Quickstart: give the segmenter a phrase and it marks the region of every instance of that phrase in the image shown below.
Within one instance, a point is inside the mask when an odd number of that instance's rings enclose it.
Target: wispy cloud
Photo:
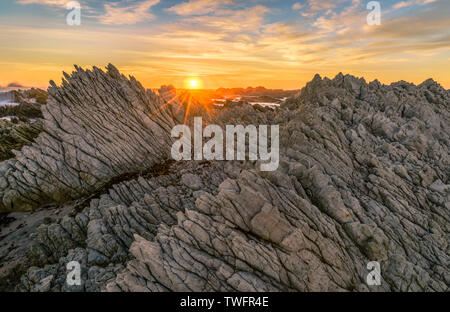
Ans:
[[[366,22],[367,13],[366,0],[296,0],[289,4],[268,0],[239,1],[235,0],[179,0],[175,1],[141,0],[104,1],[85,0],[81,2],[96,9],[93,18],[81,28],[43,26],[35,27],[10,24],[1,25],[0,42],[9,42],[0,48],[1,68],[9,74],[0,74],[0,82],[4,85],[14,80],[30,84],[40,76],[54,79],[59,77],[62,63],[66,71],[74,63],[85,65],[112,62],[127,73],[132,73],[147,86],[157,86],[163,83],[182,83],[186,76],[196,73],[211,87],[240,85],[244,76],[246,82],[274,87],[295,88],[308,80],[317,72],[330,76],[340,71],[351,72],[358,75],[388,80],[405,79],[416,81],[432,76],[450,87],[450,77],[447,70],[450,51],[450,2],[446,0],[402,0],[382,2],[382,21],[380,26],[368,26]],[[20,0],[20,4],[39,3],[57,7],[59,0]],[[118,27],[114,25],[128,25],[151,20],[151,27],[144,23],[130,27]],[[416,63],[414,72],[407,63]],[[162,12],[161,17],[154,19],[157,12]]]
[[[100,23],[110,25],[126,25],[135,24],[142,21],[149,21],[154,19],[154,15],[150,11],[151,8],[160,2],[159,0],[147,0],[130,5],[127,1],[124,4],[123,2],[107,4],[104,5],[105,10],[105,14],[98,17]]]
[[[73,8],[67,6],[69,3],[74,1],[68,0],[15,0],[17,4],[24,5],[28,5],[32,4],[44,6],[48,7],[54,10],[64,10]],[[100,13],[95,9],[89,5],[89,0],[77,0],[81,7],[84,17],[94,17]]]
[[[184,20],[188,23],[200,25],[207,29],[213,29],[222,33],[233,32],[256,32],[263,24],[265,15],[270,11],[270,9],[261,5],[256,6],[240,10],[216,10],[214,15],[195,16]]]
[[[310,10],[315,12],[323,10],[327,10],[335,8],[344,2],[348,1],[346,0],[310,0],[309,3]],[[356,3],[360,1],[356,0]]]
[[[151,21],[155,16],[149,11],[152,7],[158,4],[161,0],[138,0],[133,1],[123,0],[116,2],[106,3],[102,6],[98,7],[95,9],[89,5],[90,1],[84,0],[86,1],[77,1],[81,3],[81,7],[84,13],[89,13],[89,17],[96,19],[102,24],[111,25],[129,25],[138,23],[142,21]],[[33,4],[45,5],[45,6],[65,8],[70,1],[71,0],[16,0],[17,3],[22,5]],[[92,4],[96,4],[93,1]]]
[[[397,3],[392,6],[395,9],[397,9],[412,6],[416,5],[420,6],[425,5],[436,2],[438,0],[412,0],[408,1],[402,1]]]
[[[16,2],[20,4],[38,4],[45,5],[56,6],[65,7],[69,1],[65,0],[17,0]]]
[[[301,3],[297,2],[296,4],[295,2],[292,6],[292,9],[295,10],[302,10],[300,9],[304,8],[305,5]]]
[[[183,2],[179,4],[173,6],[167,9],[167,11],[178,14],[183,16],[198,15],[202,15],[211,13],[218,9],[223,7],[234,3],[234,0],[190,0],[187,2]]]

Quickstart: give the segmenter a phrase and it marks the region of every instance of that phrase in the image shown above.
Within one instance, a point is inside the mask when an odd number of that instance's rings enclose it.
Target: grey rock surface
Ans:
[[[171,142],[170,131],[174,122],[169,116],[160,98],[150,91],[146,91],[134,78],[128,79],[119,73],[114,66],[109,65],[106,73],[95,67],[92,71],[78,68],[70,76],[64,72],[65,78],[59,87],[52,81],[48,91],[50,96],[47,104],[42,107],[44,118],[44,130],[35,140],[33,145],[24,147],[20,152],[16,152],[16,158],[0,163],[0,174],[2,181],[0,188],[0,211],[29,210],[39,205],[54,202],[62,202],[88,195],[114,177],[127,172],[136,171],[149,167],[169,157],[166,148]]]
[[[65,201],[57,210],[71,212],[31,230],[32,236],[21,279],[9,281],[8,287],[23,291],[448,291],[450,284],[450,181],[449,177],[450,93],[431,79],[417,86],[403,82],[386,85],[340,74],[331,80],[317,75],[298,95],[276,110],[262,111],[247,105],[217,110],[209,117],[216,124],[280,124],[280,167],[274,172],[259,172],[257,163],[248,161],[191,161],[169,162],[170,128],[176,122],[164,96],[144,91],[134,79],[128,80],[110,66],[108,72],[78,70],[60,87],[51,87],[48,108],[44,113],[46,131],[32,148],[23,150],[14,160],[0,164],[9,179],[0,180],[0,194],[7,209],[28,207],[28,201],[21,198],[33,198],[36,204]],[[82,285],[75,287],[66,285],[66,263],[77,260],[82,266]],[[378,261],[381,265],[381,286],[366,285],[369,261]],[[107,184],[109,179],[131,172],[143,170],[156,164],[164,164],[165,170],[156,170]],[[57,177],[51,185],[37,178],[45,173]],[[107,192],[93,196],[95,188],[106,184]],[[81,210],[77,197],[87,204]],[[80,141],[74,141],[78,133],[82,134]],[[80,172],[88,174],[81,179]]]

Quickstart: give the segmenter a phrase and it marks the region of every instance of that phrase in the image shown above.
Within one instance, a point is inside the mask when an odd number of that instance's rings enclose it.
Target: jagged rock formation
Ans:
[[[48,95],[46,91],[36,88],[30,88],[32,89],[20,90],[15,90],[0,92],[0,102],[4,102],[20,104],[25,103],[37,103],[42,105],[47,103]]]
[[[23,146],[32,144],[34,139],[39,135],[43,128],[41,123],[37,118],[42,118],[41,105],[45,105],[48,97],[47,92],[42,90],[32,88],[32,89],[21,91],[10,91],[0,93],[0,162],[14,157],[13,150],[21,150]]]
[[[87,195],[114,177],[127,172],[140,170],[151,166],[169,157],[165,147],[171,143],[170,132],[173,122],[166,111],[162,106],[160,98],[150,91],[146,92],[140,84],[133,78],[129,80],[118,72],[113,66],[109,66],[106,74],[97,68],[92,71],[79,69],[70,76],[66,74],[61,87],[57,87],[52,81],[49,90],[50,97],[48,103],[42,107],[44,118],[44,132],[40,134],[34,145],[24,147],[21,151],[16,153],[16,158],[0,164],[0,211],[31,209],[40,204],[65,201]]]
[[[18,99],[20,103],[28,102],[35,103],[43,105],[47,103],[48,97],[48,93],[45,91],[38,88],[32,88],[25,90],[19,91],[19,94]]]
[[[302,91],[298,97],[277,110],[262,111],[248,105],[217,110],[210,119],[219,124],[280,124],[280,166],[275,172],[259,172],[255,162],[203,161],[169,162],[170,130],[176,116],[161,89],[160,96],[144,91],[134,79],[128,80],[109,65],[108,72],[76,70],[60,87],[51,87],[48,108],[44,110],[45,130],[32,146],[33,153],[24,149],[14,160],[1,163],[0,168],[8,168],[8,184],[0,184],[4,208],[26,207],[31,196],[40,203],[90,196],[94,188],[128,171],[138,171],[160,163],[166,168],[112,185],[105,194],[88,198],[88,206],[41,225],[33,232],[30,253],[24,257],[21,266],[27,269],[18,282],[9,275],[0,279],[25,291],[314,291],[448,291],[450,284],[450,183],[449,178],[450,92],[431,80],[417,86],[403,82],[386,85],[340,74],[332,80],[316,76]],[[73,260],[81,262],[83,285],[76,287],[66,285],[66,263]],[[366,281],[368,261],[381,262],[382,286],[367,286]],[[45,175],[41,172],[57,176],[52,185],[36,178]],[[54,209],[65,211],[78,202],[71,202]],[[85,181],[80,172],[96,177],[91,182]],[[36,179],[26,179],[28,173],[35,173]],[[54,196],[62,192],[71,196]]]
[[[12,120],[12,122],[5,120],[0,120],[0,162],[14,157],[13,150],[20,150],[23,146],[32,144],[34,139],[37,137],[42,130],[42,125],[40,122],[36,122],[30,123],[17,120]]]
[[[0,93],[0,118],[10,117],[14,116],[23,121],[28,121],[28,119],[42,118],[42,115],[40,107],[47,103],[48,95],[46,91],[39,89],[32,88],[27,90],[19,91],[12,91],[4,92]],[[2,101],[6,101],[7,105],[1,103]]]

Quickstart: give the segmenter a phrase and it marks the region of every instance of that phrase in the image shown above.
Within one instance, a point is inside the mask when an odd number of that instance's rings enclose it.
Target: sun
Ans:
[[[188,89],[201,89],[202,85],[202,81],[198,78],[194,78],[192,77],[185,80],[185,88]]]
[[[197,88],[199,83],[198,82],[197,80],[193,79],[189,81],[189,84],[190,88],[195,89]]]

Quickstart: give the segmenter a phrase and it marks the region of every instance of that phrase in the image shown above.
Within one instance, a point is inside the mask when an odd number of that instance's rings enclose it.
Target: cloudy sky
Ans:
[[[66,22],[68,0],[1,0],[0,5],[0,86],[5,86],[13,82],[28,86],[46,87],[50,78],[59,83],[62,71],[72,72],[73,64],[102,67],[111,62],[124,72],[133,75],[148,88],[170,83],[180,88],[188,77],[197,77],[202,80],[204,88],[262,86],[274,88],[299,89],[317,73],[332,77],[341,71],[372,80],[376,78],[385,83],[401,80],[419,83],[431,77],[450,89],[450,0],[381,0],[381,25],[367,25],[367,0],[247,0],[119,0],[113,1],[81,0],[81,26],[69,26]]]

